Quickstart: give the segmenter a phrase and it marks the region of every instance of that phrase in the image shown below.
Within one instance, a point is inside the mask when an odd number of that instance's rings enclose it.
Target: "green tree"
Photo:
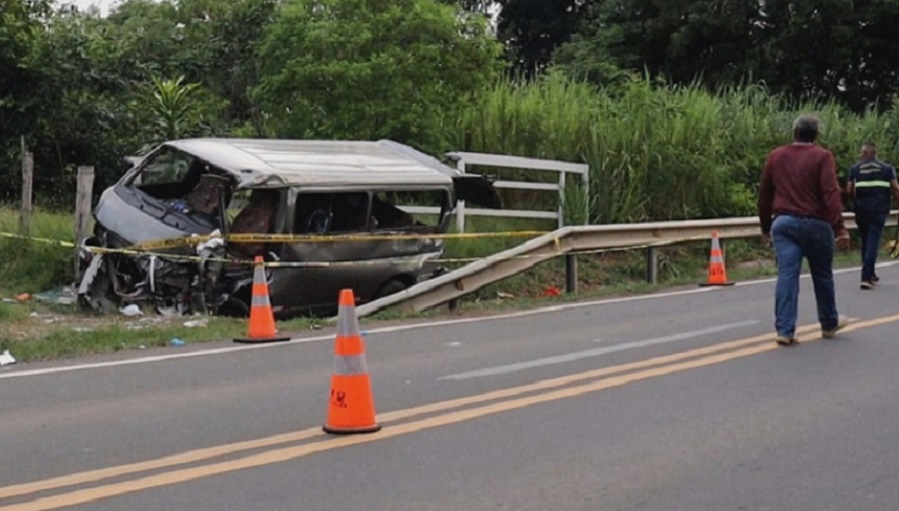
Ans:
[[[31,56],[43,32],[41,23],[50,12],[50,1],[0,0],[0,200],[13,200],[18,198],[16,162],[20,154],[20,137],[24,135],[30,145],[31,133],[36,129],[35,114],[40,98],[32,93],[44,81],[44,73],[39,67],[32,65]]]
[[[192,132],[196,125],[202,123],[202,114],[198,110],[198,93],[201,92],[197,83],[183,84],[184,76],[180,76],[175,80],[165,80],[154,77],[152,86],[147,103],[156,119],[157,133],[155,142],[178,139]]]
[[[41,204],[48,205],[48,199],[67,207],[74,192],[74,168],[79,165],[94,165],[98,173],[97,187],[101,189],[118,177],[123,156],[133,154],[174,133],[178,136],[227,132],[230,126],[242,124],[251,118],[247,89],[255,82],[252,48],[263,28],[250,23],[241,31],[238,27],[266,3],[241,0],[220,3],[203,0],[162,1],[130,0],[113,10],[108,18],[101,18],[95,13],[51,8],[49,2],[0,0],[0,117],[0,192],[7,201],[18,199],[18,174],[19,136],[24,136],[35,157],[35,191]],[[169,117],[168,131],[160,126],[159,101],[153,97],[153,76],[183,76],[189,82],[198,84],[187,103],[184,116]],[[228,110],[232,96],[240,105]]]
[[[583,18],[603,0],[496,0],[496,4],[500,7],[498,18],[498,35],[507,48],[508,57],[516,71],[520,74],[531,77],[543,70],[550,62],[553,52],[562,45],[570,41],[573,35],[580,31]]]
[[[895,43],[895,28],[899,22],[899,0],[824,0],[816,2],[794,2],[787,5],[772,1],[765,6],[764,28],[759,37],[765,41],[763,58],[767,68],[766,78],[777,85],[777,89],[795,96],[808,95],[824,98],[833,98],[859,111],[876,102],[881,107],[889,106],[891,96],[899,92],[899,76],[896,65],[899,60],[899,47]]]
[[[570,68],[596,68],[599,63],[663,76],[673,83],[686,84],[698,79],[706,85],[717,87],[748,81],[765,83],[771,91],[784,93],[795,99],[836,99],[858,111],[899,91],[899,79],[894,64],[899,60],[899,48],[893,43],[892,30],[899,20],[899,0],[833,0],[782,2],[747,0],[603,0],[580,35],[556,53],[558,61]]]
[[[500,46],[488,33],[482,16],[470,15],[434,0],[298,0],[286,4],[275,22],[270,26],[260,50],[262,69],[261,81],[254,95],[264,107],[270,127],[277,136],[302,138],[371,139],[386,137],[436,151],[445,146],[444,123],[466,97],[494,79],[499,68]]]
[[[111,30],[116,32],[114,39],[119,41],[120,56],[119,63],[132,62],[131,71],[139,81],[146,81],[149,76],[183,76],[188,83],[200,83],[211,93],[227,101],[229,106],[224,113],[226,123],[237,125],[250,121],[259,122],[259,109],[248,94],[257,81],[259,67],[254,51],[266,28],[274,19],[278,0],[179,0],[176,4],[167,0],[159,3],[148,0],[128,0],[110,15]]]

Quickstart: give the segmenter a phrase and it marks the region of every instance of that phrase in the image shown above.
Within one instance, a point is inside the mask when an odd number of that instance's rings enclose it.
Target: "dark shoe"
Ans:
[[[840,315],[837,326],[833,328],[828,330],[822,329],[822,337],[828,339],[835,337],[838,332],[846,327],[849,323],[848,318],[841,316]]]
[[[797,341],[794,337],[788,336],[779,335],[775,338],[778,345],[784,346],[788,346],[797,342]]]
[[[871,282],[875,284],[879,283],[880,279],[879,277],[875,275],[871,280]]]
[[[862,281],[860,285],[860,288],[864,290],[871,290],[875,288],[876,284],[871,281]]]

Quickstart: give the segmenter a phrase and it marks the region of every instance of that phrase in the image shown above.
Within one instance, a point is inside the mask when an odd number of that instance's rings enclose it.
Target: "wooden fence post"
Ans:
[[[88,166],[78,167],[77,174],[76,204],[75,211],[75,235],[74,264],[76,281],[80,276],[80,263],[79,252],[81,243],[89,236],[92,207],[92,195],[94,180],[94,167]]]
[[[32,203],[34,161],[32,153],[27,151],[23,137],[21,142],[22,146],[22,191],[20,221],[20,234],[24,236],[31,236],[31,218],[33,210],[33,201]]]

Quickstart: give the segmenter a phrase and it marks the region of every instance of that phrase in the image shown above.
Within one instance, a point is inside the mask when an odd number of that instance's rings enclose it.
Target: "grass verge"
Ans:
[[[79,314],[72,311],[51,310],[38,304],[12,304],[2,303],[0,309],[0,350],[7,349],[21,362],[29,362],[118,352],[125,350],[146,349],[181,346],[185,344],[229,339],[246,335],[246,320],[215,317],[169,317],[159,316],[135,318],[107,317]],[[294,334],[313,328],[319,322],[311,319],[299,319],[278,323],[279,330],[288,334]]]

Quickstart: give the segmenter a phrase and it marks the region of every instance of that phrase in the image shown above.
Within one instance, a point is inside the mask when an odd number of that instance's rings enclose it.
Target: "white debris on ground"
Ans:
[[[0,366],[5,366],[15,364],[17,363],[16,359],[10,354],[9,350],[4,350],[2,354],[0,354]]]
[[[141,316],[143,313],[140,308],[137,304],[130,304],[119,310],[124,316],[129,317]]]
[[[208,326],[208,320],[204,318],[205,319],[199,319],[187,321],[183,323],[183,326],[190,328],[203,328]]]

